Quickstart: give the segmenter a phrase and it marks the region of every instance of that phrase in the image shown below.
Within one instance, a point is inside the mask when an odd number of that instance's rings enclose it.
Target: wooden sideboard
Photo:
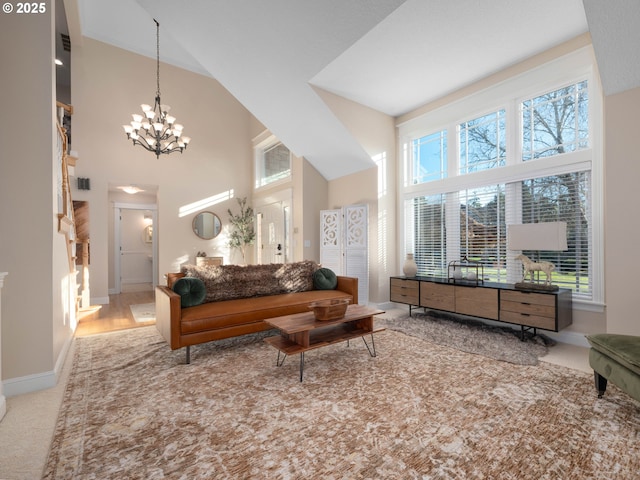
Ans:
[[[556,291],[530,291],[517,289],[510,284],[463,282],[454,283],[443,279],[431,277],[390,277],[390,301],[398,303],[409,304],[411,313],[413,307],[420,307],[487,319],[513,324],[520,326],[524,339],[524,330],[540,329],[558,332],[572,323],[572,292],[568,289],[560,289]]]

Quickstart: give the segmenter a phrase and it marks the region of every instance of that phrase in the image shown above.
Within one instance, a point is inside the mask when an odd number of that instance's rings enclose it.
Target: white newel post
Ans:
[[[8,272],[0,272],[0,419],[1,421],[6,412],[6,399],[3,393],[2,375],[1,374],[2,370],[1,365],[2,354],[1,349],[1,311],[2,313],[1,304],[1,293],[4,279]]]

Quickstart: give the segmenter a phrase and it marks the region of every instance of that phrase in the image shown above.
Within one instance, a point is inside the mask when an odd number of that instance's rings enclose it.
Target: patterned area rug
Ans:
[[[499,326],[489,325],[480,321],[460,316],[454,316],[443,312],[429,311],[426,313],[417,313],[407,314],[398,318],[379,320],[377,324],[413,336],[425,339],[438,344],[452,347],[465,352],[478,354],[493,359],[521,365],[537,365],[539,357],[546,355],[549,347],[556,342],[540,333],[534,336],[527,332],[525,336],[526,342],[521,340],[520,331],[506,326]]]
[[[152,321],[156,321],[155,307],[155,303],[149,303],[145,304],[138,304],[130,305],[130,309],[135,321],[139,323]]]
[[[353,341],[307,352],[304,383],[298,380],[298,356],[288,358],[282,367],[275,366],[276,352],[256,334],[192,348],[192,364],[184,365],[184,351],[171,351],[152,326],[132,330],[76,339],[75,357],[44,475],[45,479],[329,479],[358,478],[381,479],[635,479],[640,471],[640,405],[611,384],[604,398],[598,401],[591,375],[542,362],[537,366],[515,365],[464,352],[389,329],[375,336],[378,357],[370,357],[362,341]]]

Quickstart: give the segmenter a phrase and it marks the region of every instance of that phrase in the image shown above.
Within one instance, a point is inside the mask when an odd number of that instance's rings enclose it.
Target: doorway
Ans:
[[[257,199],[255,208],[256,216],[256,263],[260,264],[281,263],[287,263],[292,261],[294,254],[291,243],[291,233],[292,197],[291,190],[287,189],[262,199]]]
[[[257,264],[286,263],[288,254],[285,230],[285,211],[283,202],[275,202],[270,204],[261,206],[257,214]]]
[[[114,293],[133,292],[138,291],[153,290],[157,284],[157,209],[156,205],[120,204],[115,204],[114,233]]]

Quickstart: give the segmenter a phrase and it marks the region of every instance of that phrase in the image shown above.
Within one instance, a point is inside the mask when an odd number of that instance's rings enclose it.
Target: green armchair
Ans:
[[[639,402],[640,400],[640,336],[609,334],[595,334],[586,337],[591,346],[589,353],[589,363],[594,372],[595,384],[599,399],[605,394],[608,380]]]

